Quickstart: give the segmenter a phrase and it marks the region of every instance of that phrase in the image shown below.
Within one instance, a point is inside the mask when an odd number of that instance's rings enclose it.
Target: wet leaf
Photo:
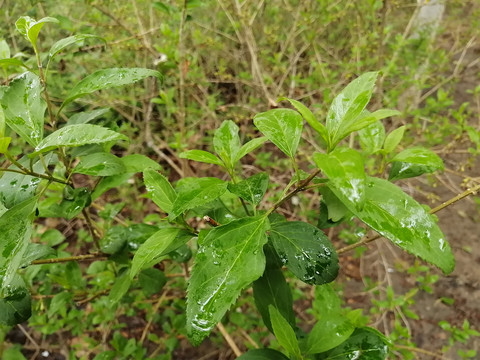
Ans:
[[[195,161],[200,162],[219,165],[220,166],[224,166],[224,164],[218,157],[213,154],[206,151],[200,150],[191,150],[183,152],[178,157],[183,158]]]
[[[392,181],[418,176],[427,173],[431,173],[435,171],[444,169],[444,165],[442,159],[432,151],[428,149],[420,147],[413,147],[405,150],[396,155],[392,160],[392,165],[389,176],[389,180]]]
[[[305,283],[319,285],[333,281],[337,276],[339,268],[338,265],[338,257],[330,241],[322,231],[314,226],[304,222],[298,221],[293,222],[282,222],[273,224],[270,233],[270,238],[275,249],[280,258],[292,273]]]
[[[395,185],[385,180],[367,176],[366,199],[363,210],[358,210],[351,201],[346,198],[337,190],[332,187],[330,188],[335,194],[360,220],[404,250],[421,258],[437,266],[446,274],[452,272],[454,267],[454,258],[447,240],[433,218],[425,208]]]
[[[253,349],[248,351],[236,359],[238,360],[290,360],[283,354],[275,350],[266,348],[267,349]]]
[[[366,177],[364,167],[363,158],[356,150],[344,147],[339,147],[328,154],[315,153],[313,157],[316,164],[329,179],[328,183],[330,188],[334,187],[339,191],[360,209],[362,208],[365,201],[365,181]]]
[[[87,175],[98,176],[109,176],[121,174],[126,172],[126,168],[123,163],[121,159],[112,154],[103,152],[101,153],[96,153],[85,156],[80,158],[80,161],[77,165],[73,170],[73,173],[78,173]]]
[[[335,348],[322,354],[317,355],[316,359],[323,360],[337,360],[341,359],[350,360],[382,360],[386,359],[388,350],[387,344],[384,337],[379,333],[373,329],[366,327],[362,328],[357,328],[353,333],[350,338]]]
[[[307,122],[322,138],[326,143],[328,140],[328,136],[326,127],[322,123],[318,121],[310,110],[304,105],[297,100],[285,98],[287,100],[291,103]]]
[[[288,156],[292,158],[294,157],[300,140],[303,127],[303,119],[299,113],[290,109],[274,109],[255,115],[254,120],[255,126],[272,142],[283,152]]]
[[[88,124],[80,124],[76,125],[72,125],[66,126],[54,132],[42,140],[35,148],[35,152],[28,156],[32,157],[40,153],[43,153],[59,147],[77,147],[82,145],[104,143],[112,141],[125,140],[129,140],[126,136],[101,126]]]
[[[215,151],[223,161],[228,169],[232,169],[235,164],[235,160],[240,149],[240,139],[238,134],[239,130],[238,126],[234,122],[230,120],[225,120],[218,129],[214,133],[213,143]]]
[[[63,198],[60,203],[53,203],[49,204],[49,199],[45,200],[48,205],[46,206],[42,203],[40,203],[39,210],[39,217],[60,217],[68,219],[68,220],[73,218],[79,214],[86,207],[90,205],[91,201],[91,197],[89,189],[85,187],[81,188],[75,188],[71,193],[68,198]],[[51,198],[50,201],[55,199]]]
[[[394,151],[402,139],[404,135],[405,130],[405,126],[400,126],[400,127],[390,132],[387,136],[384,143],[384,150],[386,154],[388,154]]]
[[[158,170],[162,169],[161,168],[160,164],[148,157],[144,155],[138,154],[131,154],[120,158],[124,165],[127,173],[135,173],[142,172],[148,169]]]
[[[330,313],[319,320],[308,335],[306,353],[313,354],[324,352],[329,350],[341,344],[348,339],[355,329],[355,326],[346,317],[339,313]]]
[[[273,331],[277,340],[282,347],[286,350],[292,359],[302,359],[301,352],[299,346],[299,344],[294,331],[288,322],[283,317],[280,313],[274,306],[270,305],[269,307],[270,317],[272,325]]]
[[[234,194],[247,201],[255,205],[259,204],[263,198],[268,187],[269,178],[266,173],[258,173],[236,184],[232,183],[228,184],[228,190]]]
[[[13,326],[22,323],[27,320],[31,315],[31,297],[28,289],[23,286],[20,287],[15,287],[9,290],[7,295],[6,293],[1,299],[0,297],[0,324],[2,325]]]
[[[25,141],[34,147],[43,139],[44,119],[46,104],[41,95],[42,89],[39,77],[31,72],[26,72],[13,80],[5,91],[0,100],[4,112],[6,124],[14,131]]]
[[[280,268],[266,268],[264,274],[257,280],[253,284],[254,298],[256,306],[261,315],[264,322],[268,329],[273,332],[273,330],[270,319],[269,305],[271,305],[275,307],[291,326],[295,326],[295,316],[293,310],[293,303],[292,294],[289,286],[286,281],[282,271]]]
[[[226,192],[228,183],[219,179],[206,177],[204,178],[199,178],[189,182],[188,189],[178,191],[178,195],[173,204],[172,210],[169,214],[169,219],[173,220],[184,212],[190,209],[207,204],[218,198]]]
[[[15,25],[18,31],[23,35],[25,39],[29,41],[35,49],[37,47],[37,43],[38,35],[41,29],[45,23],[56,23],[60,22],[55,18],[51,17],[45,17],[37,21],[29,16],[22,16],[16,21]]]
[[[147,190],[151,196],[152,199],[159,208],[166,213],[170,213],[172,210],[174,201],[178,197],[175,191],[171,185],[165,177],[156,171],[152,170],[147,170],[143,172],[144,182]]]
[[[212,329],[221,319],[225,313],[240,294],[241,290],[256,280],[263,274],[265,267],[265,258],[262,248],[267,241],[265,232],[268,228],[268,220],[264,217],[249,217],[233,221],[228,224],[220,226],[208,231],[201,230],[198,241],[199,249],[195,259],[187,294],[188,299],[187,306],[187,329],[189,337],[193,344],[198,344],[209,334]]]
[[[234,163],[236,163],[242,158],[249,153],[253,151],[265,143],[268,139],[265,137],[261,137],[259,138],[255,138],[249,141],[242,146],[239,150],[234,161]]]
[[[92,93],[96,91],[129,84],[139,81],[151,76],[161,78],[161,74],[157,71],[143,68],[111,68],[109,69],[105,69],[99,70],[81,80],[71,89],[62,105],[60,110],[62,109],[71,102],[78,98]]]
[[[87,111],[73,114],[69,119],[66,124],[67,126],[70,125],[85,124],[109,112],[111,108],[102,108],[91,111]]]
[[[384,143],[385,137],[385,129],[383,124],[379,121],[375,121],[375,122],[366,127],[362,129],[358,132],[359,136],[360,144],[363,150],[368,154],[372,154],[376,153],[381,150]]]

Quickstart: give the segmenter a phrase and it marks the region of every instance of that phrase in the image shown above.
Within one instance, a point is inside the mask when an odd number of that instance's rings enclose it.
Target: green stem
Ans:
[[[31,262],[31,265],[38,265],[49,264],[66,262],[75,261],[101,260],[103,260],[107,259],[106,255],[102,253],[98,253],[96,254],[89,254],[74,256],[59,258],[46,259],[36,260]]]

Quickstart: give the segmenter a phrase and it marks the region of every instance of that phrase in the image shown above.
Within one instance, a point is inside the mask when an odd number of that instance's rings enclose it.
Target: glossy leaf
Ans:
[[[254,298],[256,306],[261,315],[264,322],[268,329],[273,332],[273,329],[271,324],[269,308],[270,305],[275,307],[291,326],[295,326],[295,316],[293,310],[293,303],[292,294],[289,286],[286,281],[282,271],[280,268],[266,268],[264,274],[257,280],[253,284]]]
[[[72,125],[66,126],[54,132],[45,138],[35,147],[35,152],[29,156],[32,156],[49,151],[60,147],[76,147],[88,144],[95,144],[121,140],[129,140],[126,136],[101,126],[88,124],[79,124],[77,125]]]
[[[109,112],[111,108],[102,108],[91,111],[87,111],[73,114],[68,120],[66,124],[67,126],[70,125],[85,124]]]
[[[184,212],[190,209],[207,204],[218,198],[226,192],[228,183],[219,179],[206,177],[196,179],[190,182],[188,189],[181,191],[179,189],[178,195],[173,204],[172,210],[169,214],[169,219],[173,220]]]
[[[31,315],[31,297],[26,287],[15,287],[9,290],[7,294],[0,298],[0,325],[14,326],[14,325],[22,323],[27,320]]]
[[[263,198],[268,187],[269,179],[268,175],[265,173],[258,173],[236,184],[232,183],[228,184],[228,190],[234,194],[247,201],[255,205],[259,204]]]
[[[384,337],[381,336],[378,332],[370,328],[367,327],[363,328],[357,328],[353,333],[350,338],[335,348],[322,354],[317,355],[316,359],[323,360],[340,360],[338,359],[352,360],[356,359],[361,360],[385,360],[387,356],[388,350],[387,344]]]
[[[390,132],[387,136],[384,143],[384,150],[386,154],[388,154],[394,151],[400,142],[403,138],[405,130],[405,126],[400,126],[400,127]]]
[[[191,150],[180,153],[179,157],[195,161],[200,162],[219,165],[224,167],[224,164],[218,157],[213,154],[206,151],[200,150]]]
[[[39,217],[61,217],[65,218],[69,220],[81,213],[84,208],[90,205],[91,201],[91,197],[89,189],[85,187],[81,188],[76,188],[69,194],[68,198],[63,198],[60,203],[52,203],[48,206],[44,206],[41,202],[39,208]],[[45,200],[48,204],[49,200],[55,200],[54,198]]]
[[[355,329],[355,326],[344,315],[337,313],[331,313],[324,318],[319,320],[308,335],[306,353],[313,354],[324,352],[329,350],[341,344],[348,339]]]
[[[328,140],[328,135],[326,127],[322,123],[317,120],[313,114],[307,107],[297,100],[285,98],[287,100],[291,103],[307,122],[322,138],[326,143]]]
[[[157,71],[143,68],[112,68],[108,69],[99,70],[86,77],[79,82],[71,89],[62,105],[60,110],[68,104],[78,98],[92,93],[96,91],[124,85],[127,85],[151,76],[161,78],[161,74]]]
[[[6,124],[14,131],[25,141],[34,147],[43,139],[44,119],[46,104],[41,95],[42,89],[39,77],[31,72],[26,72],[13,80],[5,91],[0,100],[4,112]]]
[[[142,172],[148,169],[158,170],[162,169],[161,168],[160,164],[152,159],[144,155],[138,154],[131,154],[120,158],[124,165],[127,173],[135,173]]]
[[[147,170],[143,172],[144,182],[147,190],[151,196],[152,199],[159,208],[166,213],[170,213],[172,210],[174,202],[177,197],[177,195],[175,191],[167,179],[162,175],[156,171],[152,170]]]
[[[328,154],[315,153],[313,157],[316,164],[329,179],[329,187],[334,187],[339,191],[360,209],[361,209],[365,201],[365,181],[366,177],[364,168],[363,159],[356,150],[344,147],[339,147]]]
[[[360,143],[362,150],[368,154],[372,154],[376,153],[381,150],[385,140],[385,129],[383,125],[380,121],[375,121],[375,122],[366,127],[362,129],[358,132]]]
[[[220,226],[208,231],[201,230],[198,241],[199,249],[195,259],[187,294],[188,299],[187,306],[187,329],[189,337],[193,344],[198,344],[209,334],[212,329],[221,319],[225,313],[240,294],[241,290],[256,280],[263,274],[265,267],[265,257],[262,249],[267,240],[265,232],[268,228],[268,219],[263,217],[250,217],[232,221],[228,224]]]
[[[86,39],[90,39],[95,38],[105,41],[105,40],[100,37],[95,35],[85,34],[78,34],[60,40],[54,43],[50,49],[49,54],[49,62],[60,52],[62,51],[69,46],[76,44],[80,44],[79,45],[83,44]]]
[[[38,34],[45,23],[56,23],[60,22],[55,18],[51,17],[45,17],[37,21],[29,16],[22,16],[16,21],[15,25],[18,31],[23,35],[25,39],[29,41],[33,46],[36,50],[37,44]]]
[[[425,208],[395,185],[385,180],[367,176],[366,200],[363,210],[358,210],[351,201],[346,198],[337,190],[332,187],[329,187],[341,201],[362,221],[401,248],[437,266],[445,273],[453,272],[454,265],[454,258],[447,240],[433,218]]]
[[[282,347],[286,350],[292,359],[300,359],[302,358],[300,349],[299,344],[294,331],[288,322],[283,317],[280,313],[274,306],[270,305],[269,307],[270,317],[272,325],[273,331],[277,340]]]
[[[82,157],[77,165],[73,170],[73,173],[78,173],[87,175],[98,176],[109,176],[121,174],[126,172],[126,168],[122,160],[114,155],[109,153],[102,152],[100,153],[96,153]]]
[[[238,126],[234,122],[230,120],[226,120],[222,122],[220,127],[215,131],[213,139],[213,143],[215,151],[223,161],[228,169],[232,169],[235,163],[235,160],[240,149],[240,139],[238,134],[239,130]]]
[[[27,250],[32,231],[32,219],[31,214],[33,213],[37,200],[36,196],[14,206],[3,214],[0,218],[0,230],[2,234],[2,241],[0,241],[0,294],[3,289],[7,289],[12,282],[15,275],[22,263],[25,252]]]
[[[294,157],[300,140],[303,126],[303,121],[301,115],[296,111],[288,109],[275,109],[255,115],[254,120],[255,126],[272,142],[283,152],[288,156],[292,158]]]
[[[273,224],[270,233],[270,238],[275,249],[280,258],[292,273],[305,283],[319,285],[333,281],[337,277],[339,268],[338,263],[338,257],[330,241],[322,231],[314,226],[304,222],[298,221],[293,222],[282,222]]]
[[[444,169],[444,165],[442,159],[432,151],[428,149],[420,147],[413,147],[405,150],[396,155],[392,160],[392,166],[389,175],[389,180],[393,181],[417,176],[427,173],[431,173],[435,171]]]
[[[379,72],[367,72],[355,79],[344,88],[341,93],[336,96],[331,105],[327,115],[326,126],[329,138],[327,143],[328,150],[332,150],[341,138],[341,134],[345,132],[347,125],[352,123],[362,112],[370,100],[378,73]]]
[[[130,278],[134,278],[144,267],[152,261],[164,255],[173,250],[172,245],[180,230],[180,228],[168,227],[159,230],[144,242],[135,253],[130,272]]]
[[[376,122],[385,118],[400,115],[400,112],[396,110],[385,109],[381,109],[371,113],[367,110],[363,110],[360,115],[356,118],[352,119],[349,123],[344,124],[344,128],[342,128],[337,137],[334,141],[335,144],[339,141],[347,136],[351,133],[362,129]]]
[[[290,360],[285,355],[280,352],[279,352],[275,350],[266,348],[264,349],[252,349],[243,354],[239,357],[238,356],[237,360]]]
[[[253,151],[264,144],[268,139],[265,137],[258,137],[260,138],[255,138],[249,141],[242,146],[239,150],[233,163],[237,163],[238,161],[249,153]]]

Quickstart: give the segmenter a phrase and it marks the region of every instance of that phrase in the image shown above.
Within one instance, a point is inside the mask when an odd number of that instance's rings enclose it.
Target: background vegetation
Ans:
[[[405,124],[407,135],[401,146],[422,145],[433,149],[445,162],[445,172],[400,183],[414,197],[433,206],[479,183],[478,156],[480,149],[480,67],[479,54],[480,4],[475,1],[449,1],[437,30],[419,28],[418,17],[421,8],[416,1],[297,1],[283,0],[261,1],[38,1],[0,1],[1,37],[9,44],[12,54],[34,69],[36,62],[29,44],[15,32],[15,21],[24,14],[37,19],[47,16],[58,18],[59,24],[43,27],[38,49],[45,54],[55,41],[73,34],[94,34],[103,39],[89,38],[80,46],[57,57],[49,67],[49,94],[55,104],[78,81],[101,67],[144,67],[159,70],[165,78],[161,83],[149,78],[134,86],[96,93],[69,106],[63,120],[81,111],[102,109],[93,123],[112,127],[132,139],[129,145],[113,147],[116,155],[143,154],[157,161],[172,182],[186,176],[223,176],[215,167],[180,159],[178,154],[187,149],[211,150],[212,131],[228,118],[238,124],[243,141],[257,136],[251,120],[255,114],[278,106],[280,95],[300,100],[323,120],[335,95],[350,81],[366,71],[381,71],[370,110],[389,108],[402,110],[402,115],[384,123],[387,132]],[[118,306],[107,311],[109,298],[104,290],[111,288],[118,270],[102,261],[36,266],[26,272],[26,279],[34,280],[34,316],[25,324],[0,330],[4,358],[89,359],[108,351],[109,358],[130,359],[184,359],[233,358],[232,341],[243,351],[265,345],[276,346],[253,306],[252,292],[247,291],[227,315],[228,325],[196,349],[185,340],[185,285],[190,266],[164,260],[156,269],[167,274],[158,284],[147,278],[131,289]],[[380,239],[365,249],[343,255],[339,281],[347,306],[364,309],[366,321],[386,334],[396,345],[391,358],[474,358],[480,345],[472,329],[480,325],[480,271],[473,266],[480,257],[478,246],[479,198],[470,198],[439,217],[457,258],[457,270],[448,279],[411,257],[401,254]],[[107,239],[115,236],[119,225],[138,223],[158,224],[160,215],[146,195],[140,175],[103,195],[92,216],[98,230]],[[55,246],[59,255],[88,254],[93,240],[81,218],[71,221],[60,218],[36,223],[35,241]],[[270,144],[244,160],[242,170],[247,176],[271,167],[269,194],[281,189],[289,182],[288,161]],[[319,195],[299,195],[280,210],[288,218],[317,223]],[[314,295],[309,286],[291,279],[296,315],[305,321],[300,326],[308,330],[312,323],[312,314],[307,312]],[[365,230],[353,223],[347,228],[333,228],[328,235],[338,249],[359,239]],[[306,128],[300,148],[300,167],[307,171],[318,135]],[[5,85],[22,69],[3,69],[1,81]],[[89,178],[75,174],[74,183],[94,187]],[[11,153],[22,153],[21,142],[12,140]],[[350,137],[351,144],[358,144],[358,138]]]

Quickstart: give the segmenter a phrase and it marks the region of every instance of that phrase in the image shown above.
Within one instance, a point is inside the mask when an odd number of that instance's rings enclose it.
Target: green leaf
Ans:
[[[134,256],[130,272],[130,278],[132,279],[148,264],[154,260],[163,256],[174,250],[177,247],[181,245],[174,242],[181,229],[172,227],[168,227],[159,230],[150,237],[139,247]]]
[[[80,158],[80,161],[77,165],[73,170],[73,173],[78,173],[87,175],[98,176],[109,176],[121,174],[126,172],[126,168],[123,163],[121,159],[110,153],[102,152],[88,155]]]
[[[159,170],[161,169],[161,165],[152,159],[144,155],[138,154],[131,154],[120,158],[124,165],[127,173],[135,173],[142,172],[148,169]]]
[[[254,297],[256,306],[261,315],[264,322],[268,329],[273,332],[270,317],[269,306],[271,305],[275,307],[291,326],[295,326],[295,316],[293,310],[293,302],[291,290],[280,268],[267,268],[262,276],[257,280],[253,284]]]
[[[396,155],[392,160],[392,165],[389,176],[389,180],[392,181],[418,176],[427,173],[431,173],[437,170],[444,170],[444,165],[442,159],[431,150],[421,147],[413,147],[405,150]]]
[[[127,173],[123,174],[109,177],[103,177],[98,183],[91,195],[92,200],[95,200],[108,190],[118,187],[132,177],[133,173]]]
[[[322,197],[320,205],[320,212],[317,227],[322,229],[337,225],[348,218],[353,216],[346,206],[334,195],[328,187],[322,187],[320,190]]]
[[[144,182],[147,190],[151,196],[152,199],[159,208],[163,211],[167,213],[171,212],[177,195],[175,191],[171,185],[165,177],[156,171],[152,170],[147,170],[143,172]]]
[[[29,16],[22,16],[16,21],[15,25],[17,29],[24,37],[27,40],[32,44],[35,49],[37,48],[37,43],[38,35],[41,29],[45,23],[56,23],[60,22],[55,18],[51,17],[45,17],[37,21]]]
[[[280,352],[277,351],[272,349],[264,348],[266,349],[252,349],[243,354],[239,357],[238,356],[237,360],[289,360],[285,355]]]
[[[236,184],[232,183],[228,184],[228,190],[234,194],[247,201],[255,205],[259,204],[263,198],[268,187],[269,180],[269,176],[265,173],[258,173]]]
[[[291,103],[307,122],[324,140],[326,143],[328,140],[328,136],[326,127],[322,123],[318,121],[310,110],[304,105],[298,101],[293,99],[285,98],[287,100]]]
[[[314,314],[317,319],[321,319],[327,317],[331,314],[341,314],[341,300],[331,284],[325,284],[323,285],[315,287],[315,297],[312,303],[312,307]]]
[[[88,76],[83,79],[74,86],[67,95],[65,100],[61,106],[60,111],[71,102],[78,98],[92,93],[96,91],[129,84],[139,81],[151,76],[161,78],[161,74],[157,71],[141,68],[112,68],[108,69],[99,70]]]
[[[382,119],[402,114],[396,110],[384,109],[380,109],[371,114],[368,110],[363,110],[361,114],[356,118],[355,118],[349,123],[344,124],[344,127],[340,133],[338,140],[339,141],[354,131],[358,131]]]
[[[327,352],[317,355],[316,359],[323,360],[357,359],[360,360],[382,360],[386,359],[388,352],[387,344],[384,337],[380,336],[378,332],[373,329],[366,327],[362,328],[358,328],[355,330],[350,338],[335,348]]]
[[[296,111],[289,109],[275,109],[255,115],[254,120],[255,126],[272,142],[283,152],[288,156],[292,158],[294,157],[300,140],[303,127],[303,121],[301,115]]]
[[[0,41],[0,60],[3,59],[9,59],[11,55],[10,50],[10,48],[7,42],[3,39],[1,40]]]
[[[140,272],[139,277],[139,282],[142,289],[146,297],[150,297],[160,292],[166,283],[167,282],[167,278],[163,272],[155,268],[150,268],[144,270]]]
[[[112,306],[119,302],[123,296],[127,293],[130,287],[132,281],[128,274],[128,270],[125,270],[117,277],[113,286],[110,291],[108,298],[108,302],[110,306]]]
[[[22,262],[20,266],[23,267],[30,265],[32,261],[56,254],[56,252],[54,249],[47,245],[36,243],[29,243],[23,255]]]
[[[296,359],[302,359],[301,352],[299,346],[299,344],[294,331],[288,322],[283,317],[280,313],[274,306],[270,305],[269,307],[270,317],[272,325],[273,331],[277,340],[282,347],[287,351],[291,358]]]
[[[29,69],[27,65],[26,65],[20,60],[16,58],[11,58],[7,59],[0,59],[0,66],[5,67],[3,68],[12,67],[23,67],[27,69],[27,70]]]
[[[43,153],[59,147],[76,147],[88,144],[95,144],[121,140],[129,140],[126,136],[101,126],[88,124],[80,124],[76,125],[68,125],[54,132],[42,140],[35,148],[35,152],[28,156],[32,157],[40,153]]]
[[[398,128],[389,133],[386,138],[383,147],[386,154],[388,154],[394,151],[400,142],[403,138],[405,130],[405,126],[402,126]]]
[[[0,101],[4,111],[6,124],[19,135],[25,141],[35,147],[43,138],[44,118],[46,108],[46,104],[41,95],[42,89],[39,77],[31,72],[26,72],[13,80],[5,91]]]
[[[339,191],[360,209],[361,209],[365,201],[365,184],[366,178],[362,156],[356,150],[344,147],[339,147],[328,154],[315,153],[313,157],[316,164],[329,179],[329,187],[334,187]]]
[[[327,115],[326,123],[326,127],[328,134],[328,151],[332,150],[341,139],[347,128],[362,112],[370,100],[378,73],[379,72],[367,72],[357,78],[350,83],[336,96],[331,105]]]
[[[74,35],[60,40],[54,43],[50,49],[49,54],[49,58],[48,62],[50,62],[58,53],[62,51],[67,47],[71,45],[76,44],[82,45],[86,39],[96,38],[102,40],[106,43],[104,39],[100,37],[95,35],[85,34],[77,34],[79,35]]]
[[[270,238],[275,249],[280,258],[292,273],[305,283],[319,285],[333,281],[337,277],[339,268],[338,263],[338,257],[332,244],[323,232],[314,226],[304,222],[298,221],[293,222],[282,222],[273,224],[270,233]]]
[[[259,138],[255,138],[244,144],[239,150],[234,161],[235,164],[242,158],[262,145],[268,140],[266,137],[261,137]]]
[[[31,297],[26,287],[16,287],[12,289],[2,298],[0,298],[0,324],[2,325],[13,326],[22,323],[27,320],[31,315]]]
[[[223,161],[227,168],[228,169],[232,169],[235,164],[235,160],[240,149],[240,139],[238,134],[239,130],[238,126],[234,122],[230,120],[225,120],[218,129],[214,133],[213,143],[215,151]]]
[[[85,124],[109,112],[111,108],[101,108],[92,111],[88,111],[77,113],[71,116],[68,120],[66,124],[67,126],[70,125]]]
[[[306,353],[313,354],[324,352],[334,348],[347,340],[354,331],[356,327],[346,317],[338,313],[327,314],[326,317],[317,322],[311,331],[308,336]]]
[[[196,179],[190,182],[188,189],[179,191],[178,195],[173,204],[172,210],[169,214],[169,219],[173,220],[184,212],[190,209],[207,204],[218,198],[226,192],[228,183],[216,178],[205,177]]]
[[[404,250],[421,258],[437,266],[445,273],[451,273],[454,268],[454,258],[448,243],[433,217],[425,208],[395,185],[385,180],[367,176],[366,200],[363,210],[358,210],[351,201],[346,198],[337,190],[332,187],[329,187],[335,194],[360,220]]]
[[[219,165],[224,167],[224,164],[218,157],[213,154],[206,151],[200,150],[190,150],[180,153],[178,157],[183,158],[195,161],[200,162]]]
[[[41,235],[40,240],[42,243],[46,243],[49,246],[55,246],[61,244],[65,239],[65,235],[61,232],[59,230],[55,229],[52,228],[47,230]]]
[[[61,217],[65,218],[69,220],[81,213],[83,209],[91,204],[91,197],[89,189],[86,187],[82,188],[75,188],[67,198],[64,197],[60,203],[50,203],[46,199],[47,205],[46,207],[43,203],[40,203],[39,209],[39,217]]]
[[[380,121],[375,121],[375,122],[364,128],[358,132],[361,148],[368,154],[373,154],[381,150],[384,143],[385,137],[385,129],[383,125]]]
[[[36,196],[29,199],[14,206],[3,214],[0,218],[0,230],[2,234],[2,241],[0,241],[0,294],[6,289],[8,289],[19,267],[21,266],[26,249],[27,250],[32,231],[32,218],[30,215],[33,213],[37,200]]]
[[[265,258],[262,248],[267,241],[265,232],[269,227],[267,217],[249,217],[236,220],[208,231],[201,230],[198,241],[199,249],[194,261],[194,265],[187,293],[187,327],[188,335],[193,344],[198,344],[209,334],[212,329],[221,319],[225,313],[240,294],[241,290],[257,279],[263,274],[265,267]]]

